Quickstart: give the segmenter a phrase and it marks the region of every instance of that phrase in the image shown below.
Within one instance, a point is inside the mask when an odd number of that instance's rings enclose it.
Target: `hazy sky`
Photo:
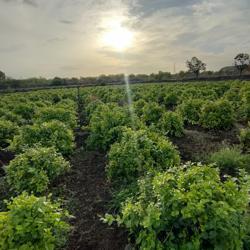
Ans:
[[[208,69],[215,70],[227,65],[231,65],[236,54],[240,52],[250,53],[250,0],[0,0],[0,70],[4,71],[8,76],[19,77],[43,76],[48,77],[60,76],[65,77],[121,73],[151,73],[160,70],[173,72],[175,62],[177,71],[185,68],[185,61],[191,57],[196,56],[208,64]],[[123,46],[124,41],[124,50],[118,49],[119,45]]]

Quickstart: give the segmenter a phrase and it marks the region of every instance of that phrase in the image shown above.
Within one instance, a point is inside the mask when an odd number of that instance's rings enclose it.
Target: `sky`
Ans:
[[[195,56],[207,63],[207,70],[218,70],[223,67],[233,64],[233,59],[238,52],[250,53],[250,0],[0,0],[0,69],[8,76],[16,78],[41,77],[51,78],[56,76],[65,77],[96,76],[102,74],[133,73],[149,73],[161,71],[176,72],[186,69],[185,61]]]

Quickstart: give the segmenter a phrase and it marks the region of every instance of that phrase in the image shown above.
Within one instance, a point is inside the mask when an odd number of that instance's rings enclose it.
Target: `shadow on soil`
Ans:
[[[66,194],[71,212],[75,217],[72,222],[74,228],[69,238],[68,244],[66,248],[68,250],[116,250],[124,249],[127,243],[127,234],[120,228],[109,226],[100,221],[100,216],[103,216],[108,210],[108,205],[111,200],[110,187],[106,180],[105,171],[105,166],[106,162],[105,155],[101,153],[92,151],[87,152],[80,148],[80,141],[84,141],[85,134],[77,136],[76,140],[78,148],[71,158],[71,162],[72,170],[65,178]]]

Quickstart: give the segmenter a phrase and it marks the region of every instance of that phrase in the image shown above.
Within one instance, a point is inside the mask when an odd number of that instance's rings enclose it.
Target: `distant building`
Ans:
[[[238,75],[239,73],[239,72],[235,66],[226,66],[219,70],[219,74],[224,75]],[[248,69],[244,70],[243,73],[244,74],[250,74],[250,67],[249,65]]]

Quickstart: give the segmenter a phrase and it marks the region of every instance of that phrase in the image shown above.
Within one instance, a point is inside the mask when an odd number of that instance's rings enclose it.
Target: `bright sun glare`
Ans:
[[[122,26],[122,23],[117,20],[113,19],[115,20],[112,20],[106,25],[105,30],[102,35],[102,43],[105,47],[109,47],[118,51],[123,51],[127,49],[133,45],[134,35],[132,31],[131,31],[127,28]]]

